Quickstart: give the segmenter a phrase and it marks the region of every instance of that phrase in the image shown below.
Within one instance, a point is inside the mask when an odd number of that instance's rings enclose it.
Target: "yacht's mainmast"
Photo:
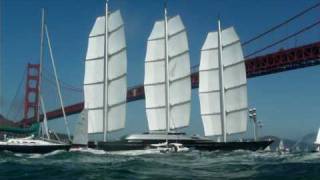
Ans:
[[[103,140],[106,141],[107,141],[108,122],[108,83],[108,0],[106,1],[105,16],[105,41],[104,48],[105,46],[104,53],[104,85],[103,102],[104,106],[103,111]]]
[[[169,116],[170,118],[170,114],[169,91],[169,63],[168,46],[168,27],[167,10],[167,4],[165,0],[164,7],[164,17],[165,21],[164,24],[165,42],[165,96],[166,114],[166,130],[168,134],[170,130],[170,121]]]
[[[223,142],[226,142],[226,119],[225,102],[225,90],[223,74],[223,70],[224,66],[222,62],[222,45],[221,34],[221,30],[220,19],[218,19],[218,55],[219,77],[220,95],[220,100],[221,118],[222,132],[223,138]]]

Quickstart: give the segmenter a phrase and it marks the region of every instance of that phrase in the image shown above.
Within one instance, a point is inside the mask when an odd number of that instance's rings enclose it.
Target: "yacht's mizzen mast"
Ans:
[[[218,32],[209,32],[201,50],[201,58],[199,70],[199,94],[202,122],[203,120],[204,131],[206,136],[223,136],[223,141],[227,142],[227,135],[232,134],[245,132],[247,129],[248,108],[247,97],[247,86],[245,66],[241,44],[238,36],[233,27],[221,30],[220,21],[218,21]]]
[[[85,65],[84,88],[85,109],[88,110],[88,134],[93,134],[98,133],[103,135],[103,141],[107,141],[109,132],[119,130],[125,127],[126,110],[127,80],[127,60],[124,24],[119,10],[110,13],[108,9],[108,4],[106,4],[106,11],[104,15],[96,19],[89,36]]]
[[[167,11],[167,3],[165,0],[164,9],[164,17],[165,21],[164,25],[165,41],[165,94],[166,118],[166,130],[168,134],[170,130],[170,106],[169,99],[170,101],[169,90],[169,66],[168,68],[169,64],[168,45],[168,28]]]
[[[146,55],[145,60],[145,68],[144,85],[146,100],[146,111],[149,131],[161,131],[167,133],[172,130],[189,126],[191,99],[190,61],[189,54],[189,50],[186,30],[179,15],[167,19],[166,7],[164,13],[165,17],[164,20],[156,21],[148,38]]]
[[[104,53],[104,75],[104,84],[103,91],[104,89],[103,98],[104,107],[103,112],[103,120],[104,118],[103,125],[103,140],[106,141],[107,141],[107,137],[108,123],[108,101],[108,79],[108,42],[108,1],[106,1],[105,12],[105,30]]]
[[[219,75],[220,95],[220,99],[221,119],[221,125],[223,138],[223,142],[226,142],[226,120],[225,101],[225,92],[223,74],[223,69],[224,67],[222,63],[222,47],[221,36],[221,32],[220,19],[218,19],[218,57]]]

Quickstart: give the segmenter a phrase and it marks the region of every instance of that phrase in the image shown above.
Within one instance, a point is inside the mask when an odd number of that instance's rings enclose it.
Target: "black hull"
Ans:
[[[206,151],[213,151],[220,150],[224,151],[243,150],[248,150],[252,151],[263,150],[273,142],[272,140],[268,141],[260,141],[238,142],[218,142],[202,140],[178,140],[170,141],[169,139],[169,143],[177,142],[182,144],[186,147],[197,150]],[[100,142],[93,148],[95,148],[107,151],[113,151],[136,150],[141,150],[150,148],[151,143],[152,144],[162,143],[165,141],[161,140],[147,140],[140,142],[130,142],[123,140],[122,141],[104,142]]]
[[[71,145],[63,144],[59,145],[37,145],[31,146],[13,145],[0,145],[0,151],[8,151],[16,153],[27,153],[32,154],[30,153],[39,154],[44,154],[52,152],[58,150],[64,150],[68,151],[70,149]]]

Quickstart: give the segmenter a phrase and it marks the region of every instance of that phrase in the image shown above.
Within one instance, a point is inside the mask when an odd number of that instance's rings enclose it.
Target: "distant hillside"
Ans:
[[[7,119],[3,116],[0,114],[0,126],[15,126],[15,123],[14,122]]]
[[[266,136],[259,138],[265,140],[269,139],[273,139],[274,141],[270,146],[272,150],[274,150],[279,146],[280,140],[282,140],[285,147],[290,149],[294,151],[297,149],[304,150],[308,151],[314,148],[314,144],[313,143],[316,137],[316,133],[311,133],[304,136],[304,137],[299,140],[293,140],[284,138],[280,138],[275,136]]]

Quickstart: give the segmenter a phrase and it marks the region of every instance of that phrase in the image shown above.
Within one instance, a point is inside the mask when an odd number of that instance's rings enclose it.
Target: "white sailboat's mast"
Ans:
[[[44,40],[44,32],[45,16],[45,12],[44,8],[42,8],[42,12],[41,25],[40,44],[40,50],[39,67],[39,81],[38,88],[37,109],[38,109],[37,114],[37,122],[40,122],[40,102],[41,86],[42,69],[43,60],[43,56]],[[44,111],[43,113],[45,113]]]
[[[104,95],[103,100],[104,104],[103,115],[104,124],[103,131],[103,140],[106,141],[107,141],[108,122],[108,0],[106,1],[105,16],[105,40],[104,61]]]
[[[2,68],[2,43],[1,45],[2,37],[2,15],[1,17],[2,13],[1,8],[0,9],[0,114],[2,114],[4,107],[3,109],[3,104],[5,104],[1,101],[4,99],[4,96],[1,95],[3,94],[2,87],[2,73],[3,75]],[[1,6],[2,8],[1,3],[2,5],[1,0],[0,1],[0,8]]]
[[[223,138],[223,142],[226,142],[226,119],[225,102],[225,90],[224,85],[223,70],[222,55],[222,47],[221,32],[220,19],[218,19],[218,54],[219,72],[219,76],[220,94],[220,102],[221,120]]]
[[[66,116],[64,105],[61,92],[60,84],[58,78],[56,69],[55,62],[52,51],[50,38],[47,26],[45,24],[45,31],[48,43],[49,51],[51,59],[51,61],[54,73],[56,83],[57,87],[58,94],[60,102],[60,104],[62,111],[64,120],[67,133],[69,141],[71,141],[70,132],[67,119]],[[42,101],[41,103],[43,103]],[[44,113],[45,115],[45,112]]]
[[[168,46],[168,27],[167,10],[167,4],[165,0],[164,7],[164,16],[165,22],[164,26],[165,40],[165,84],[165,91],[166,91],[165,95],[166,115],[166,130],[168,134],[170,130],[170,121],[169,116],[170,118],[170,112],[169,89],[169,63]]]

